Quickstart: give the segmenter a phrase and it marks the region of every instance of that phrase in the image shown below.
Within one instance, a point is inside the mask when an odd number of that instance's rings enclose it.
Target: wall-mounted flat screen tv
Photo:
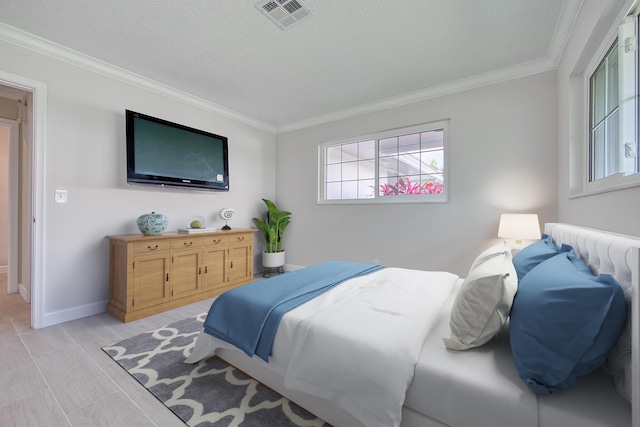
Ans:
[[[207,132],[132,111],[126,110],[127,179],[128,184],[150,185],[188,189],[224,191],[229,191],[228,142],[226,137]]]

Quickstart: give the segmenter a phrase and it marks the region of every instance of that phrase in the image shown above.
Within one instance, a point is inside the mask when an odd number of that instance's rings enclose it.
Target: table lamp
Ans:
[[[515,240],[516,246],[522,247],[522,240],[537,240],[541,238],[539,222],[537,214],[502,214],[500,221],[498,233],[498,237]]]

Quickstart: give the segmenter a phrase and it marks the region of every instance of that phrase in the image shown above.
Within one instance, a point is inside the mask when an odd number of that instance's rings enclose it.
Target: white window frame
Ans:
[[[618,21],[614,27],[609,31],[608,36],[597,51],[585,69],[583,87],[585,95],[584,117],[586,117],[586,131],[582,159],[582,182],[581,191],[571,193],[573,197],[577,197],[633,187],[640,186],[640,171],[629,173],[620,172],[591,182],[591,78],[617,39],[617,44],[619,59],[619,115],[621,123],[619,127],[619,137],[622,142],[618,145],[621,152],[619,169],[628,169],[630,163],[638,160],[624,158],[624,142],[635,142],[638,137],[638,110],[637,94],[638,74],[640,70],[636,70],[638,62],[638,55],[636,30],[638,25],[636,12],[626,18],[622,24]],[[625,41],[629,43],[628,36],[633,36],[632,42],[636,44],[633,54],[625,54]],[[624,81],[634,81],[633,87],[621,84]],[[634,122],[630,125],[624,125],[624,121]]]
[[[430,203],[448,203],[451,190],[449,151],[449,119],[439,120],[440,121],[419,124],[406,127],[387,130],[357,137],[326,142],[319,144],[318,149],[318,204],[367,204]],[[424,194],[389,196],[379,196],[379,158],[378,141],[382,139],[415,133],[434,131],[443,129],[443,169],[444,191],[438,194]],[[345,144],[369,140],[375,140],[375,194],[374,198],[356,199],[325,199],[325,147],[341,144]]]

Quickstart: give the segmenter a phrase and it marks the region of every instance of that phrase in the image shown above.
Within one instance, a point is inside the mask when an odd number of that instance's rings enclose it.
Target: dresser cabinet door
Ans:
[[[137,310],[169,301],[171,297],[170,292],[171,285],[170,276],[171,265],[170,260],[170,254],[166,252],[156,254],[138,255],[133,258],[133,298],[131,302],[133,310]]]
[[[202,249],[192,249],[190,250],[184,250],[174,251],[172,255],[173,260],[172,265],[173,276],[172,281],[172,298],[175,299],[193,295],[201,292],[201,287],[202,265]]]
[[[202,279],[203,292],[223,287],[227,285],[227,256],[228,248],[225,246],[206,246],[204,250],[205,251],[204,262],[205,264]]]
[[[245,243],[229,245],[229,265],[228,284],[234,284],[240,282],[245,282],[251,280],[253,276],[253,251],[251,241]]]

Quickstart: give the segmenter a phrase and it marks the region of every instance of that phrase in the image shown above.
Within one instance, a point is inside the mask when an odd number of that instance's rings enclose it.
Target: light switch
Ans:
[[[54,201],[57,204],[66,204],[68,199],[67,200],[68,193],[67,195],[67,190],[55,190],[55,194]]]

